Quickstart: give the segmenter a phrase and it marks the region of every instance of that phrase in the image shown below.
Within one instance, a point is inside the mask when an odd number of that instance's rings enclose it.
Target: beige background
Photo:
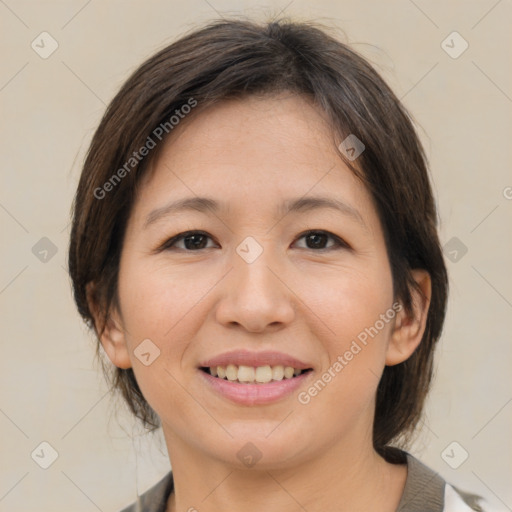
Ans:
[[[512,390],[510,383],[512,296],[512,175],[511,171],[512,87],[510,64],[512,2],[508,1],[380,1],[288,0],[269,2],[222,0],[152,1],[76,0],[70,1],[0,0],[2,63],[0,73],[1,164],[0,213],[2,252],[0,271],[1,342],[0,393],[0,511],[118,511],[169,469],[162,438],[144,437],[121,407],[117,419],[102,376],[93,360],[94,344],[74,308],[66,266],[70,207],[85,150],[106,105],[136,65],[195,24],[219,16],[242,13],[261,19],[280,14],[325,22],[345,32],[348,41],[377,67],[413,114],[429,155],[440,212],[442,244],[455,237],[467,247],[467,253],[454,262],[447,259],[451,288],[448,317],[437,359],[437,378],[428,404],[427,422],[412,451],[449,481],[485,495],[502,510],[512,510],[511,471]],[[455,30],[470,44],[457,59],[448,55],[440,43]],[[44,60],[30,46],[44,30],[58,42],[58,49]],[[58,452],[58,459],[45,471],[34,461],[44,440]],[[49,238],[58,251],[43,263],[32,250],[42,237]],[[454,441],[460,444],[446,452],[457,462],[466,450],[470,457],[457,469],[452,469],[440,454]],[[462,48],[455,39],[453,51]]]

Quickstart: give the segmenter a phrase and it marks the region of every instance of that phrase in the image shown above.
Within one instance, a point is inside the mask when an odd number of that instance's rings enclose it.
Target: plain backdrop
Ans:
[[[426,420],[411,451],[453,484],[484,495],[503,510],[512,510],[511,469],[512,391],[510,381],[512,317],[512,175],[511,170],[512,90],[510,63],[512,5],[509,0],[433,1],[280,0],[269,2],[222,0],[152,1],[82,0],[54,1],[0,0],[0,39],[2,54],[0,74],[1,163],[0,218],[2,244],[0,274],[1,339],[0,380],[0,511],[119,511],[170,469],[161,435],[145,436],[122,407],[112,400],[94,356],[94,342],[74,308],[66,265],[71,204],[87,146],[105,108],[126,78],[142,61],[196,25],[218,17],[242,14],[261,20],[282,16],[320,21],[338,30],[339,38],[367,57],[393,88],[413,116],[428,155],[439,209],[441,241],[445,247],[451,290],[444,333],[436,357],[436,379],[427,405]]]

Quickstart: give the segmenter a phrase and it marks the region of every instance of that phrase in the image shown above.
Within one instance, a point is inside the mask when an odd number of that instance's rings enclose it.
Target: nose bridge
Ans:
[[[274,274],[270,269],[277,266],[274,258],[273,258],[269,249],[263,251],[258,255],[254,255],[254,249],[250,248],[248,252],[242,257],[238,252],[236,264],[234,261],[235,271],[240,287],[249,288],[254,288],[254,291],[264,292],[265,295],[271,291],[272,283],[276,278]],[[244,256],[249,257],[246,260]]]
[[[247,237],[237,246],[233,261],[236,283],[236,293],[243,293],[254,294],[253,303],[260,303],[260,307],[265,302],[271,301],[280,286],[274,281],[278,281],[274,273],[269,269],[280,266],[276,261],[275,255],[271,248],[269,240],[258,242],[254,237]]]
[[[280,323],[285,324],[292,320],[294,313],[292,301],[292,294],[279,277],[279,269],[283,267],[267,242],[263,247],[263,242],[259,242],[252,237],[248,237],[236,247],[231,262],[233,267],[230,278],[226,284],[227,288],[217,312],[218,320],[224,323],[236,323],[242,325],[249,330],[261,330],[270,324]]]

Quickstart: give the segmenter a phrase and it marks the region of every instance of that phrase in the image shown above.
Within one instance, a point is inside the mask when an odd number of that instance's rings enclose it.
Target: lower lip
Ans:
[[[272,381],[268,383],[252,384],[247,384],[221,379],[213,376],[199,369],[199,372],[210,386],[218,393],[236,403],[243,405],[253,405],[266,404],[278,401],[294,392],[309,377],[312,372],[311,370],[298,376],[288,379],[284,379],[280,381]]]

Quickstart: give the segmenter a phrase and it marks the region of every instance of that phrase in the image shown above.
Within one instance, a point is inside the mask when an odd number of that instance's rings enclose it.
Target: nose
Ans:
[[[277,330],[284,327],[292,322],[295,316],[294,300],[295,296],[290,285],[279,270],[280,266],[276,262],[275,258],[267,257],[267,250],[263,252],[253,263],[247,263],[235,252],[232,260],[233,268],[223,281],[220,300],[217,305],[216,316],[217,321],[227,327],[238,325],[251,332],[262,332],[266,330]]]

